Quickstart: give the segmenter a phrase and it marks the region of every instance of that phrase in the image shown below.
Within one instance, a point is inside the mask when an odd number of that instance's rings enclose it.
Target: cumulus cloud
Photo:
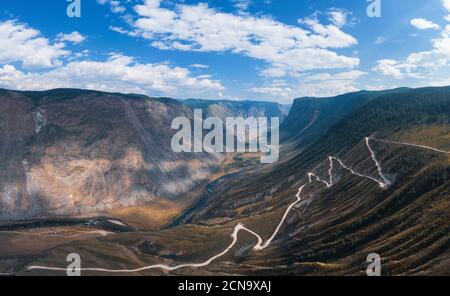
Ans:
[[[412,25],[418,29],[423,30],[431,29],[435,30],[439,30],[440,26],[430,21],[423,18],[415,18],[410,21],[411,25]]]
[[[401,79],[406,77],[417,78],[422,78],[426,77],[420,72],[427,72],[429,77],[430,72],[438,70],[440,68],[448,66],[450,59],[450,25],[447,25],[442,31],[439,37],[432,40],[433,47],[431,50],[418,52],[409,54],[404,61],[397,61],[389,59],[385,59],[378,61],[377,66],[373,70],[382,74],[388,76],[398,79]]]
[[[26,25],[13,20],[7,20],[9,21],[0,22],[0,63],[4,64],[17,62],[21,63],[23,67],[29,68],[36,67],[53,67],[61,64],[61,58],[71,53],[63,48],[66,46],[61,42],[59,42],[52,44],[48,39],[43,37],[39,31],[29,27]]]
[[[115,0],[97,0],[98,3],[102,5],[109,4],[112,13],[122,13],[126,11],[126,8],[122,5],[121,1]]]
[[[220,12],[205,4],[191,5],[179,5],[174,9],[160,7],[160,0],[146,0],[144,4],[135,6],[135,10],[139,16],[134,25],[136,33],[146,39],[151,40],[153,46],[165,50],[195,51],[202,52],[230,52],[243,55],[268,62],[270,66],[263,71],[263,75],[282,76],[297,72],[320,69],[351,68],[359,64],[360,59],[337,54],[333,49],[345,48],[357,44],[357,40],[352,36],[342,31],[335,23],[323,24],[314,19],[303,19],[298,22],[304,27],[287,25],[267,17],[256,17],[248,15],[238,15]],[[343,20],[336,15],[335,21],[342,24]]]
[[[313,82],[305,82],[301,83],[294,97],[330,97],[351,92],[360,91],[354,84],[354,80],[326,80],[319,83]]]
[[[250,0],[232,0],[232,2],[233,6],[237,8],[237,9],[241,11],[245,11],[249,8],[252,3],[252,1]]]
[[[441,29],[440,36],[431,40],[432,48],[429,50],[411,53],[403,60],[398,61],[390,59],[385,59],[377,61],[377,66],[372,69],[374,71],[390,77],[398,79],[407,78],[414,78],[423,79],[427,77],[432,77],[435,72],[444,67],[448,67],[450,60],[450,25],[448,25]],[[442,3],[445,9],[450,12],[450,0],[443,0]],[[430,27],[429,23],[426,27]]]
[[[443,5],[445,9],[447,9],[450,13],[450,0],[442,0]]]
[[[298,97],[306,96],[323,97],[328,97],[346,93],[351,92],[358,91],[359,89],[355,87],[356,81],[363,76],[368,74],[366,72],[355,70],[351,71],[342,72],[334,73],[322,73],[310,75],[303,78],[295,94],[297,98]]]
[[[374,71],[393,78],[398,79],[402,79],[403,75],[401,71],[398,66],[398,62],[394,60],[390,59],[382,59],[384,60],[380,60],[377,62],[377,66],[372,69]]]
[[[328,12],[330,21],[335,25],[340,28],[348,24],[349,19],[348,18],[350,14],[348,11],[341,9],[335,8],[333,8]]]
[[[218,81],[204,78],[193,77],[188,69],[162,64],[142,64],[137,62],[131,57],[120,54],[111,54],[107,61],[75,61],[46,72],[24,72],[17,69],[12,65],[6,65],[0,68],[0,86],[13,89],[24,90],[40,90],[56,88],[80,88],[119,92],[131,92],[148,94],[171,95],[175,96],[194,93],[200,91],[206,94],[210,91],[219,91],[225,88]]]
[[[308,96],[315,97],[328,97],[360,90],[354,86],[357,80],[368,73],[356,70],[351,71],[332,73],[321,73],[304,75],[295,83],[291,83],[291,86],[287,87],[285,80],[274,80],[272,84],[262,87],[254,87],[248,90],[254,93],[262,95],[266,98],[272,99],[276,98],[286,102],[290,101],[292,98]]]
[[[108,91],[141,93],[150,95],[189,96],[213,96],[224,89],[220,82],[207,76],[195,76],[186,68],[174,66],[169,63],[157,63],[151,64],[138,62],[135,58],[123,54],[111,53],[105,61],[86,60],[91,52],[87,49],[73,53],[65,49],[66,43],[82,43],[86,38],[77,31],[67,34],[61,33],[56,36],[56,42],[53,44],[37,30],[13,20],[3,22],[0,22],[0,87],[21,90],[40,90],[56,88],[81,88]]]
[[[61,42],[65,42],[66,41],[71,42],[75,44],[78,44],[84,41],[86,38],[78,32],[76,31],[73,32],[69,34],[65,34],[61,33],[57,35],[57,37]]]
[[[450,13],[450,0],[442,0],[443,5],[446,10]],[[446,16],[445,15],[444,19],[449,22],[450,22],[450,14]]]

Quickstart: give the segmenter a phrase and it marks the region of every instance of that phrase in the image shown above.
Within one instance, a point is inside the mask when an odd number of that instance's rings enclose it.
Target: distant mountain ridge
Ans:
[[[204,117],[218,117],[223,120],[227,117],[279,117],[281,123],[289,113],[290,105],[282,105],[274,102],[254,101],[241,101],[217,100],[187,99],[189,100],[181,100],[182,103],[194,109],[202,109],[204,113]]]
[[[373,100],[384,95],[402,93],[411,90],[407,88],[399,88],[397,89],[381,91],[360,91],[331,97],[321,98],[307,97],[295,99],[289,113],[281,127],[284,139],[291,138],[297,138],[301,136],[303,138],[316,138],[324,134],[328,129],[351,113]]]

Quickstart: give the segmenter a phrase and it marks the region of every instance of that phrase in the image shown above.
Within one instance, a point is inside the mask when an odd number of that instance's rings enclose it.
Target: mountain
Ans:
[[[284,140],[293,138],[298,140],[299,138],[311,140],[325,134],[327,130],[354,111],[360,108],[369,102],[381,96],[392,94],[400,94],[408,91],[408,88],[399,88],[397,89],[382,91],[362,91],[345,94],[333,97],[321,98],[307,97],[295,99],[289,113],[281,127]]]
[[[210,266],[209,271],[258,275],[281,274],[364,274],[367,254],[378,253],[383,257],[383,274],[448,274],[450,245],[448,209],[450,197],[450,160],[448,152],[439,152],[410,144],[434,147],[444,151],[450,151],[450,88],[426,88],[395,93],[384,93],[347,115],[316,141],[298,152],[289,162],[281,162],[278,166],[248,175],[244,172],[217,184],[203,207],[180,221],[191,229],[193,225],[200,225],[198,231],[204,232],[203,227],[222,228],[225,235],[235,223],[241,223],[267,240],[274,231],[287,207],[295,201],[301,187],[306,184],[302,193],[302,199],[293,207],[279,233],[268,248],[258,252],[252,249],[256,240],[243,237],[239,246],[232,253],[232,259]],[[315,177],[308,181],[308,172],[313,173]],[[366,143],[365,136],[381,140],[370,140]],[[384,188],[379,187],[384,182],[389,185]],[[331,165],[329,156],[334,157]],[[324,183],[332,184],[329,189]]]
[[[184,100],[182,102],[194,109],[202,109],[204,113],[204,117],[217,117],[223,120],[227,117],[279,117],[281,122],[283,121],[289,112],[290,106],[271,102],[251,101],[240,101],[218,100],[207,100],[190,99]]]
[[[284,139],[289,147],[288,154],[280,154],[280,161],[272,165],[251,167],[219,178],[205,186],[203,191],[187,209],[163,228],[148,230],[138,225],[118,230],[102,223],[101,234],[92,222],[86,227],[83,221],[76,221],[76,228],[65,221],[57,221],[61,227],[42,226],[24,230],[24,224],[6,225],[6,229],[23,229],[17,233],[0,233],[0,268],[0,272],[37,275],[60,274],[59,270],[47,270],[46,267],[61,267],[68,253],[79,253],[85,266],[107,269],[100,271],[82,271],[87,275],[102,275],[119,270],[141,275],[365,275],[368,254],[380,254],[383,275],[448,275],[450,264],[450,220],[448,215],[450,208],[450,124],[450,87],[354,93],[327,99],[298,99],[285,121],[293,120],[283,127],[291,134]],[[106,219],[122,219],[116,223],[130,224],[130,217],[112,216]],[[33,235],[32,240],[27,239],[26,233]]]
[[[23,219],[53,217],[70,217],[147,204],[158,199],[176,200],[203,184],[218,172],[224,156],[203,153],[177,154],[170,149],[171,138],[175,131],[171,130],[171,120],[178,116],[194,117],[192,110],[178,101],[166,98],[153,98],[137,95],[128,95],[69,89],[60,89],[44,92],[22,92],[2,90],[0,96],[0,219]]]

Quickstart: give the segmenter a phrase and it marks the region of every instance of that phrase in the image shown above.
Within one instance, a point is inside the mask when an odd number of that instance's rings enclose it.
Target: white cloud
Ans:
[[[445,79],[440,79],[430,82],[429,86],[440,87],[445,86],[449,86],[450,84],[450,78],[445,78],[447,79],[443,78]]]
[[[411,25],[412,25],[418,29],[423,30],[431,29],[435,30],[439,30],[440,26],[430,21],[423,18],[415,18],[410,21]]]
[[[372,69],[374,71],[393,78],[398,79],[402,79],[403,75],[400,69],[398,68],[397,61],[389,59],[382,59],[384,60],[380,60],[377,62],[377,66]]]
[[[450,13],[450,0],[442,0],[442,2],[444,6],[444,8],[448,10]]]
[[[377,66],[371,70],[396,79],[409,78],[424,79],[432,77],[441,69],[443,69],[449,65],[450,61],[450,25],[446,25],[440,32],[440,36],[431,40],[433,46],[430,50],[411,53],[403,61],[398,61],[389,59],[385,59],[378,61]],[[442,3],[445,9],[450,12],[450,0],[443,0]],[[428,85],[433,81],[427,81]]]
[[[348,20],[349,12],[345,10],[341,9],[333,8],[328,12],[330,20],[334,25],[335,25],[340,28],[348,24]]]
[[[122,13],[126,11],[126,8],[122,5],[121,1],[115,0],[97,0],[98,3],[102,5],[109,4],[110,6],[111,11],[114,13]]]
[[[73,32],[69,34],[65,34],[61,33],[57,35],[58,40],[62,42],[69,41],[67,42],[71,42],[75,44],[78,44],[84,41],[86,38],[78,32],[76,31]]]
[[[421,79],[430,76],[431,72],[436,71],[440,68],[448,66],[450,59],[450,24],[441,31],[440,37],[432,40],[433,47],[431,50],[413,53],[409,54],[404,61],[397,61],[389,59],[380,60],[377,65],[373,70],[382,74],[388,76],[398,79],[401,79],[406,77],[417,78]],[[426,73],[426,75],[420,73]]]
[[[15,21],[0,22],[0,87],[22,90],[40,90],[56,88],[79,88],[109,91],[141,93],[151,95],[161,95],[185,97],[190,96],[202,97],[209,96],[215,96],[224,89],[221,83],[208,76],[194,76],[188,69],[167,64],[146,64],[140,63],[133,58],[122,54],[110,54],[107,60],[101,61],[86,60],[91,52],[87,49],[74,53],[64,49],[66,42],[75,43],[80,43],[86,38],[76,31],[69,34],[60,33],[56,37],[57,42],[53,44],[37,30]],[[41,69],[35,71],[34,67],[40,67]],[[46,70],[42,68],[51,68]]]
[[[109,26],[109,29],[112,31],[122,34],[129,34],[129,31],[121,27],[115,26],[111,26],[113,25]]]
[[[354,71],[342,72],[334,74],[326,73],[322,73],[316,74],[306,77],[305,81],[311,81],[340,80],[354,80],[368,74],[365,72],[356,70],[352,70]]]
[[[276,87],[270,86],[272,87],[255,87],[250,89],[250,91],[254,93],[267,95],[273,98],[281,98],[279,97],[285,98],[289,98],[292,94],[292,89],[290,88],[286,88]]]
[[[367,74],[368,73],[361,71],[353,70],[351,71],[335,73],[321,73],[308,76],[304,77],[300,83],[299,87],[295,93],[295,97],[311,96],[314,97],[329,97],[360,90],[355,86],[358,79]]]
[[[287,72],[284,68],[284,67],[280,65],[279,67],[276,66],[267,68],[260,72],[260,75],[266,77],[271,77],[273,78],[282,77],[286,76]]]
[[[261,95],[268,99],[272,99],[276,98],[280,101],[288,102],[292,99],[298,97],[310,96],[313,97],[328,97],[350,92],[358,91],[359,89],[355,86],[358,79],[367,74],[368,73],[361,71],[354,70],[350,71],[334,73],[319,73],[311,75],[302,75],[302,76],[297,83],[290,83],[288,88],[284,80],[274,80],[272,84],[264,87],[254,87],[248,90]]]
[[[136,32],[127,30],[126,29],[122,27],[114,26],[110,25],[109,28],[110,30],[121,34],[128,35],[132,37],[136,37],[137,36]]]
[[[32,72],[26,73],[17,69],[11,65],[0,66],[0,86],[13,89],[24,90],[40,90],[56,88],[65,88],[69,87],[100,90],[104,91],[131,92],[155,95],[188,96],[192,94],[207,95],[212,91],[219,91],[225,89],[219,81],[203,78],[193,77],[188,69],[162,64],[140,64],[130,57],[119,54],[112,54],[105,62],[91,61],[80,61],[72,62],[47,72]]]
[[[450,0],[442,0],[443,5],[445,9],[449,12],[450,12]],[[446,16],[445,15],[444,19],[449,22],[450,22],[450,14]]]
[[[292,73],[317,69],[350,68],[357,66],[359,62],[358,58],[339,55],[331,49],[345,48],[357,44],[357,40],[352,36],[343,32],[339,27],[334,24],[324,25],[313,19],[300,20],[300,24],[304,27],[287,25],[267,17],[257,17],[246,15],[236,15],[228,13],[223,13],[209,7],[205,4],[191,5],[179,5],[173,10],[161,7],[160,0],[146,0],[144,4],[135,6],[136,13],[140,16],[134,24],[136,33],[143,37],[152,41],[152,46],[165,50],[170,49],[174,50],[208,52],[230,52],[269,62],[270,66],[262,73],[266,75],[282,76]]]
[[[208,65],[200,64],[192,64],[188,67],[195,68],[204,69],[208,69],[209,67]]]
[[[232,0],[232,2],[233,6],[237,8],[237,9],[241,11],[245,11],[249,8],[252,3],[252,1],[250,0]]]
[[[375,42],[378,46],[379,45],[382,44],[386,42],[386,38],[382,36],[378,36]]]
[[[13,20],[7,20],[9,21],[0,22],[0,63],[11,63],[18,62],[22,63],[22,66],[27,68],[36,67],[53,67],[61,64],[60,58],[69,54],[70,52],[64,49],[65,45],[61,41],[52,45],[47,38],[42,37],[39,31]]]
[[[359,89],[354,86],[354,80],[326,80],[319,83],[313,82],[305,82],[300,84],[296,93],[294,97],[330,97],[335,96],[346,93],[358,91]]]
[[[289,84],[283,79],[276,79],[272,80],[272,86],[278,87],[282,86],[286,86]]]

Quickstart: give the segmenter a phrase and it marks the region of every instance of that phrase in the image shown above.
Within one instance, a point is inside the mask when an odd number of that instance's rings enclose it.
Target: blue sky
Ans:
[[[74,87],[112,91],[142,93],[151,96],[168,96],[178,98],[246,99],[265,100],[288,103],[298,96],[328,96],[364,89],[375,90],[406,86],[450,85],[450,0],[381,0],[381,18],[368,18],[366,10],[370,2],[363,0],[294,1],[290,0],[229,0],[201,1],[149,0],[81,0],[81,18],[69,18],[65,10],[70,3],[63,0],[30,1],[26,0],[1,0],[0,5],[0,87],[23,90],[38,90],[61,87]]]

